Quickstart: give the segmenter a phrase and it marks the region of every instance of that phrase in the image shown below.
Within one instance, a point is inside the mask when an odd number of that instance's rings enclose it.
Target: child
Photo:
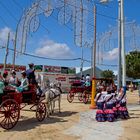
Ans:
[[[128,119],[129,118],[129,114],[127,110],[126,103],[126,93],[124,93],[124,89],[122,87],[121,89],[116,98],[117,98],[117,99],[118,113],[120,114],[118,114],[120,118],[124,119]]]
[[[103,108],[104,110],[104,98],[106,94],[105,89],[104,87],[102,90],[102,92],[97,93],[96,98],[95,96],[95,100],[98,110],[96,112],[96,120],[99,122],[104,122],[105,120],[105,116]]]
[[[112,122],[113,122],[115,118],[115,114],[113,109],[114,105],[114,96],[110,89],[108,89],[107,93],[104,100],[105,100],[105,112],[107,121]]]

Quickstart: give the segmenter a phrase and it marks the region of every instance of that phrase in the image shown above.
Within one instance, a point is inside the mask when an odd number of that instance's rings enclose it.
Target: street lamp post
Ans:
[[[94,45],[92,49],[93,53],[92,51],[93,56],[92,59],[93,57],[92,64],[92,70],[93,68],[92,73],[93,78],[92,81],[92,91],[91,102],[90,109],[92,109],[96,108],[96,105],[94,99],[96,92],[96,4],[94,4],[94,10],[93,8],[94,16]]]
[[[125,53],[125,47],[124,32],[124,0],[120,0],[121,4],[120,3],[121,11],[121,45],[122,49],[121,47],[122,62],[122,85],[124,89],[124,93],[126,93],[126,68]]]
[[[93,14],[94,12],[94,45],[92,49],[93,53],[92,51],[92,60],[93,58],[92,62],[93,60],[92,65],[92,70],[93,68],[92,73],[93,78],[92,81],[92,89],[91,102],[90,109],[92,109],[96,108],[96,105],[94,99],[96,92],[96,14],[97,8],[96,10],[96,5],[94,2]],[[107,0],[100,0],[100,3],[106,3],[109,1]]]
[[[120,0],[118,0],[118,57],[119,55],[118,60],[118,70],[117,83],[118,83],[117,86],[117,90],[118,92],[121,86],[121,13],[120,4]]]

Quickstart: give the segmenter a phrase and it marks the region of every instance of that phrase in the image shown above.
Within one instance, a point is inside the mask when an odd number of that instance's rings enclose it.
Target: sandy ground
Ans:
[[[73,103],[68,103],[66,99],[66,95],[63,95],[61,109],[62,107],[62,113],[58,113],[57,109],[54,114],[50,118],[46,118],[43,122],[37,122],[37,121],[35,117],[35,112],[25,111],[21,111],[21,117],[19,122],[18,123],[12,130],[8,131],[4,130],[0,127],[0,140],[80,140],[91,140],[101,140],[105,138],[110,137],[108,140],[132,140],[140,140],[140,107],[137,102],[138,100],[138,96],[137,92],[128,94],[129,110],[131,118],[131,119],[124,121],[119,121],[112,123],[104,122],[106,123],[97,123],[94,118],[95,116],[95,110],[93,111],[89,110],[89,104],[85,105],[86,104],[80,103],[76,97]],[[111,138],[109,134],[106,132],[112,132],[112,139]]]
[[[128,105],[130,106],[129,109],[130,116],[131,118],[126,121],[123,121],[123,125],[122,125],[124,129],[123,133],[120,139],[121,140],[140,140],[140,105],[138,103],[140,102],[138,102],[139,100],[138,91],[133,91],[135,92],[130,93],[132,92],[129,92],[127,98],[128,96]]]

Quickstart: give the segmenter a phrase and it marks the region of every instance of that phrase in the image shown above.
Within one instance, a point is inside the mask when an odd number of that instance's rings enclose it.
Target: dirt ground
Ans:
[[[79,122],[79,117],[81,112],[88,111],[89,109],[89,104],[84,105],[86,104],[80,103],[76,97],[73,103],[68,103],[66,97],[66,95],[63,95],[62,100],[61,109],[62,107],[62,113],[58,113],[56,109],[55,112],[50,118],[46,118],[43,122],[37,122],[36,118],[35,117],[35,112],[25,111],[21,111],[21,116],[20,120],[15,127],[11,130],[7,131],[1,128],[0,129],[0,140],[77,140],[81,138],[79,137],[74,136],[70,135],[67,135],[63,132],[68,129],[72,127],[74,125]],[[134,110],[130,110],[130,113],[131,119],[124,121],[122,121],[122,126],[124,129],[122,136],[121,135],[120,140],[140,140],[140,106],[139,109]],[[128,103],[132,105],[134,105],[138,104],[138,94],[139,93],[135,92],[133,93],[129,93],[128,96]]]
[[[140,140],[140,104],[138,109],[129,109],[130,119],[129,119],[125,121],[123,121],[123,124],[124,132],[121,138],[119,139],[122,140]],[[139,100],[138,91],[133,91],[135,92],[128,92],[127,96],[128,104],[129,105],[133,105],[131,106],[135,105],[134,106],[139,104]]]

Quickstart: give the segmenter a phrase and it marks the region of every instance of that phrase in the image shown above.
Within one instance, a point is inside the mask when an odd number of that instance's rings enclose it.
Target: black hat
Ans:
[[[27,65],[31,66],[35,66],[34,65],[33,63],[31,63]]]

